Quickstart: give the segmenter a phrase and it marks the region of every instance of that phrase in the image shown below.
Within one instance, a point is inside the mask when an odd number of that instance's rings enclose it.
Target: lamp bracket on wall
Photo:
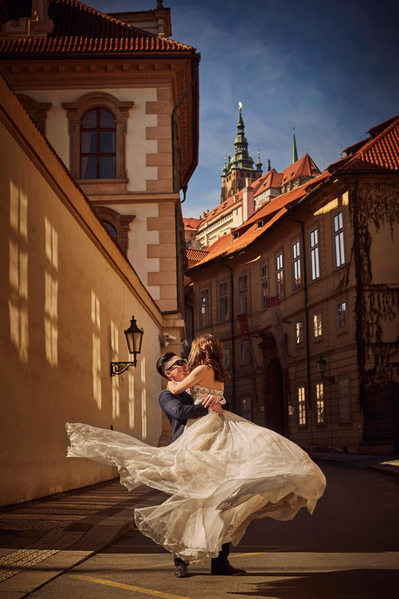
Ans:
[[[110,375],[112,376],[119,375],[130,369],[132,366],[136,366],[137,362],[138,361],[133,361],[135,362],[111,362],[110,365]]]

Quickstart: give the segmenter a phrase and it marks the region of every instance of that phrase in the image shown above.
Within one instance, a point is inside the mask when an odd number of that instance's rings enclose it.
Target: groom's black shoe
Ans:
[[[188,577],[188,566],[183,564],[181,565],[179,565],[175,566],[175,576],[179,578],[183,578]]]
[[[216,575],[237,576],[241,576],[246,575],[246,571],[242,569],[238,569],[233,567],[229,562],[219,566],[212,566],[211,569],[211,575]]]

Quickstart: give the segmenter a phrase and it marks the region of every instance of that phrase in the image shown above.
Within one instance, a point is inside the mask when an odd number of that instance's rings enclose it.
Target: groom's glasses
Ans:
[[[183,366],[187,363],[186,360],[182,359],[178,359],[170,366],[166,369],[164,371],[165,373],[169,371],[175,367],[179,367]]]

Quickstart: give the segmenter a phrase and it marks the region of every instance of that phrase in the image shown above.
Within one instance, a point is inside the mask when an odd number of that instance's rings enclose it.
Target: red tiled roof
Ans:
[[[271,188],[280,188],[282,183],[282,174],[277,172],[275,169],[272,169],[251,184],[254,189],[254,197],[260,194],[264,191]]]
[[[279,188],[283,183],[287,183],[292,179],[296,179],[300,177],[315,177],[321,173],[309,155],[306,154],[280,174],[273,169],[251,184],[254,190],[254,196],[255,198],[268,188],[275,187]],[[213,221],[220,217],[223,213],[227,213],[234,209],[235,203],[242,200],[244,190],[242,189],[212,210],[202,219],[199,230],[208,225]]]
[[[208,255],[191,268],[196,268],[212,261],[218,258],[231,255],[242,249],[247,247],[257,239],[286,213],[288,206],[293,205],[301,199],[312,189],[331,175],[326,171],[314,179],[284,194],[278,196],[260,207],[246,222],[231,233],[221,237],[208,248]],[[239,234],[238,238],[234,238]]]
[[[178,52],[195,53],[195,48],[170,39],[153,34],[123,23],[117,19],[92,8],[76,0],[51,0],[49,7],[49,17],[54,21],[54,30],[46,36],[38,37],[24,37],[0,40],[0,53],[3,58],[19,56],[36,57],[75,55],[98,55],[144,53],[157,53]]]
[[[334,164],[329,166],[328,169],[335,174],[353,172],[372,172],[377,173],[399,171],[399,115],[372,128],[369,132],[371,137],[364,143],[353,154]],[[356,144],[350,148],[355,148]]]
[[[183,218],[184,229],[187,230],[191,230],[196,231],[198,227],[198,226],[202,220],[201,218],[195,219],[197,218]]]
[[[232,196],[231,196],[226,200],[215,208],[208,212],[202,220],[199,229],[200,229],[205,225],[209,225],[212,221],[218,219],[222,213],[227,213],[234,209],[236,203],[242,200],[243,194],[243,190],[241,190]]]
[[[321,173],[320,171],[310,156],[307,153],[299,159],[294,163],[285,169],[282,173],[282,184],[285,184],[300,177],[313,177]]]
[[[209,253],[208,250],[201,250],[189,248],[187,248],[186,251],[186,255],[188,260],[197,262],[201,260],[206,257],[207,254]]]

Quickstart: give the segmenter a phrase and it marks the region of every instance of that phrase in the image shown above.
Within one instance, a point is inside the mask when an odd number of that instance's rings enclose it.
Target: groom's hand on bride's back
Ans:
[[[202,405],[206,408],[212,408],[216,405],[219,405],[220,403],[224,398],[218,395],[214,395],[210,394],[208,395],[202,399]]]

